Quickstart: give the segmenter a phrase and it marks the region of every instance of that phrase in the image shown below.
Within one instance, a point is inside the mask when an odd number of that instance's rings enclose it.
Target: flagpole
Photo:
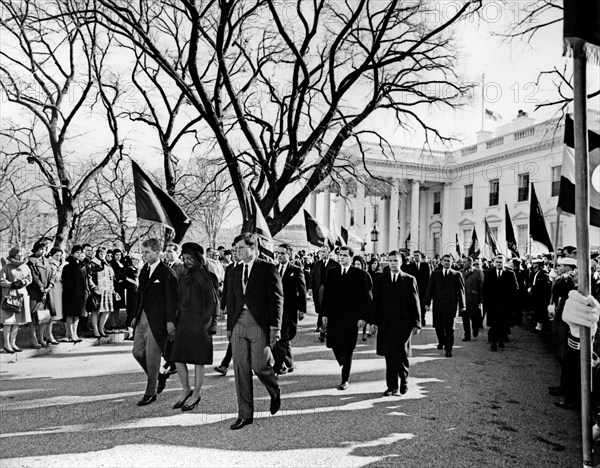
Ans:
[[[591,288],[589,262],[590,257],[589,230],[590,223],[589,212],[589,171],[587,135],[586,86],[586,58],[577,54],[573,54],[574,98],[574,131],[575,153],[575,210],[577,230],[578,290],[583,296],[589,296]],[[580,359],[581,381],[581,421],[583,460],[583,466],[593,466],[593,454],[591,400],[591,392],[592,388],[591,377],[592,350],[591,345],[591,329],[580,325]]]

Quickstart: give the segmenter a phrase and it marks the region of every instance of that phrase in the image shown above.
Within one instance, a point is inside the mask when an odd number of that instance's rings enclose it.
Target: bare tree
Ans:
[[[536,0],[530,2],[526,2],[521,5],[517,3],[518,11],[518,20],[511,24],[507,32],[498,34],[510,41],[517,40],[524,40],[529,44],[540,31],[551,26],[563,23],[563,0]],[[543,108],[556,108],[558,114],[565,114],[569,105],[573,100],[572,74],[568,74],[566,65],[561,69],[555,66],[550,70],[541,71],[538,76],[537,85],[544,81],[549,80],[554,84],[557,94],[555,98],[535,105],[535,110]],[[591,99],[600,96],[600,88],[588,94],[586,98]]]
[[[459,98],[469,90],[460,84],[453,70],[456,52],[450,30],[458,20],[476,12],[482,6],[480,1],[462,1],[453,16],[432,22],[429,2],[346,0],[299,0],[278,3],[272,0],[160,1],[142,0],[125,4],[117,0],[89,0],[87,8],[80,7],[82,17],[96,20],[124,43],[129,42],[168,77],[196,110],[206,136],[213,142],[227,170],[247,225],[250,211],[248,192],[252,193],[265,213],[273,234],[279,232],[300,209],[310,192],[331,175],[343,145],[355,141],[360,145],[365,138],[377,140],[389,155],[392,148],[376,129],[375,114],[392,116],[400,128],[415,126],[423,131],[427,139],[447,140],[426,122],[422,112],[436,105],[457,106]],[[184,75],[174,64],[172,58],[182,53],[187,71]],[[292,193],[284,204],[282,195],[289,187]],[[180,19],[175,30],[166,24],[174,24],[175,17]]]
[[[99,41],[93,25],[74,21],[72,16],[66,14],[77,2],[73,0],[55,0],[41,4],[32,0],[0,0],[4,13],[0,19],[0,33],[4,38],[0,58],[0,85],[10,103],[14,103],[29,119],[29,139],[36,144],[30,145],[27,161],[37,165],[45,180],[46,189],[50,191],[57,214],[58,223],[55,240],[56,245],[62,245],[67,238],[72,220],[75,202],[85,190],[89,182],[110,160],[119,148],[117,119],[112,108],[120,94],[115,84],[103,81],[104,62],[111,39]],[[74,122],[83,115],[83,110],[98,105],[104,109],[106,122],[112,135],[112,143],[92,169],[78,180],[73,181],[68,169],[68,157],[76,150],[75,143],[82,143],[77,138]]]

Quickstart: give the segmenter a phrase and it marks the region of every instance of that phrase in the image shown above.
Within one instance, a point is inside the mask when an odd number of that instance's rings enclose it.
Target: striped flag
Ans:
[[[499,254],[499,251],[496,240],[490,228],[486,218],[484,218],[485,232],[485,243],[491,247],[493,255],[495,256]]]
[[[557,207],[566,213],[575,214],[575,166],[574,133],[574,123],[571,116],[567,114],[565,122],[564,147],[563,160],[561,171],[560,188]],[[592,226],[600,227],[600,135],[589,129],[588,134],[589,168],[590,181],[589,188],[590,222]]]

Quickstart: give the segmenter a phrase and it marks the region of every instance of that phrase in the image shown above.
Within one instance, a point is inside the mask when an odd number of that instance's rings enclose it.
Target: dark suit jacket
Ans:
[[[464,280],[465,286],[466,311],[467,317],[471,318],[480,314],[480,305],[482,302],[482,295],[484,279],[484,276],[480,269],[471,268],[468,272],[464,269],[460,272],[462,275]]]
[[[164,349],[168,337],[166,325],[168,316],[173,321],[176,316],[178,300],[178,282],[172,269],[162,262],[158,262],[158,264],[154,270],[151,277],[148,277],[148,265],[143,266],[139,279],[138,299],[136,307],[136,327],[139,321],[142,311],[146,313],[147,318],[150,328],[155,339],[159,346]]]
[[[299,267],[289,263],[282,277],[282,284],[284,300],[283,305],[283,321],[295,324],[298,322],[298,311],[305,312],[307,308],[306,291],[306,285],[303,270]]]
[[[500,278],[498,278],[495,267],[484,272],[483,297],[483,301],[484,311],[487,317],[487,323],[489,327],[510,327],[512,320],[512,312],[517,299],[518,285],[516,277],[512,270],[503,269]]]
[[[320,260],[314,264],[309,280],[309,288],[312,292],[316,311],[320,315],[323,299],[324,287],[328,272],[333,269],[340,266],[338,262],[332,259],[329,259],[325,268],[323,260]]]
[[[281,329],[283,308],[283,295],[281,279],[274,264],[255,258],[249,277],[245,293],[242,288],[243,264],[238,265],[231,271],[229,283],[227,289],[227,330],[232,331],[245,303],[254,319],[265,332],[269,333],[270,326]]]
[[[231,281],[230,277],[232,271],[236,265],[236,263],[230,263],[225,269],[225,275],[222,290],[221,298],[220,303],[220,307],[221,311],[226,311],[227,302],[228,286]]]
[[[539,311],[544,315],[550,302],[551,290],[551,284],[547,273],[543,270],[539,270],[540,273],[532,272],[531,277],[531,290],[529,294],[530,300],[530,306],[533,311]]]
[[[434,327],[446,327],[451,325],[457,313],[457,306],[461,309],[465,308],[465,290],[463,276],[457,271],[450,269],[447,277],[444,277],[442,269],[432,271],[428,286],[425,301],[425,305],[430,305],[433,299],[433,306],[432,310]]]
[[[328,272],[324,292],[322,308],[323,317],[328,317],[326,345],[330,348],[338,348],[355,349],[358,332],[358,320],[368,320],[369,296],[369,290],[370,278],[366,272],[353,266],[349,268],[347,274],[342,277],[340,265]]]
[[[177,280],[181,277],[185,268],[184,263],[180,260],[175,261],[172,265],[168,265],[173,271]]]
[[[370,322],[378,325],[377,342],[377,354],[385,356],[397,352],[404,347],[407,339],[414,326],[420,328],[420,319],[421,313],[417,282],[414,277],[401,271],[395,284],[392,282],[391,273],[381,275],[375,285],[373,291],[372,316]]]
[[[429,281],[431,274],[431,268],[428,262],[421,261],[418,270],[414,261],[406,265],[406,269],[402,270],[416,278],[418,287],[419,295],[422,299],[425,297]]]

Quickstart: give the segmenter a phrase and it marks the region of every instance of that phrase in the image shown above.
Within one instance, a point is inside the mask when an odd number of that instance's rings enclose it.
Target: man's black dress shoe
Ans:
[[[146,395],[144,395],[141,400],[140,399],[137,403],[137,406],[145,406],[150,404],[156,401],[156,395],[150,395],[152,396]]]
[[[185,404],[188,399],[192,396],[193,392],[194,391],[190,390],[186,397],[182,400],[175,403],[172,407],[172,409],[181,409]]]
[[[445,356],[446,357],[452,357],[452,352],[450,351],[446,351]]]
[[[284,367],[283,367],[274,373],[276,373],[276,375],[284,375],[288,373],[288,369]]]
[[[402,395],[407,393],[408,389],[408,385],[406,381],[402,382],[401,382],[399,390]]]
[[[339,390],[345,390],[349,387],[349,383],[346,381],[347,382],[343,382],[336,388]]]
[[[572,403],[565,401],[558,401],[554,403],[556,407],[564,409],[576,409],[579,407],[578,406]]]
[[[276,396],[271,398],[270,409],[270,413],[273,415],[277,413],[280,408],[281,404],[281,390],[282,389],[278,388],[278,392]]]
[[[238,418],[230,427],[231,430],[237,430],[242,428],[247,425],[249,425],[253,423],[253,418],[249,418],[243,419],[245,418]]]
[[[391,396],[395,393],[397,393],[397,389],[386,389],[386,390],[383,394],[383,396]]]
[[[165,374],[160,373],[158,377],[157,392],[157,394],[161,394],[165,388],[166,386],[166,382],[169,377],[169,373],[163,373]]]
[[[442,350],[444,346],[443,344],[438,344],[437,347],[438,350]]]

